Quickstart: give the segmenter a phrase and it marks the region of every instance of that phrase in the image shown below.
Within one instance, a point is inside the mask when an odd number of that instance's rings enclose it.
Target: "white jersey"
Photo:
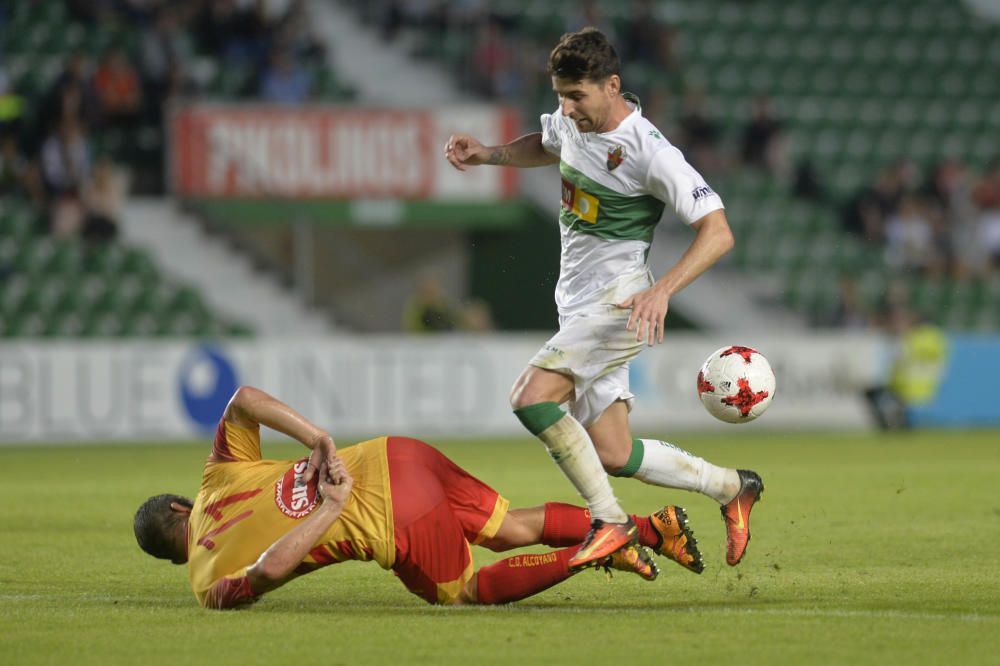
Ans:
[[[560,223],[562,242],[560,275],[555,296],[560,315],[576,314],[616,304],[653,284],[646,259],[655,229],[666,203],[684,223],[690,224],[723,206],[721,199],[682,155],[641,113],[638,99],[627,93],[624,98],[634,110],[614,130],[604,133],[581,133],[574,122],[559,111],[541,116],[543,148],[561,158],[562,192]]]

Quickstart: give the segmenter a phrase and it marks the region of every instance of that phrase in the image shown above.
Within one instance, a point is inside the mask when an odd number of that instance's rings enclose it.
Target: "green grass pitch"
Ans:
[[[771,433],[737,428],[720,435],[679,436],[675,442],[719,464],[756,468],[766,481],[764,500],[753,512],[753,538],[744,562],[736,569],[724,566],[723,527],[716,505],[702,496],[650,487],[632,480],[615,480],[616,491],[627,509],[645,514],[668,502],[686,506],[709,566],[697,577],[662,559],[661,578],[651,584],[620,573],[610,581],[590,570],[536,597],[507,607],[442,608],[427,606],[374,564],[347,563],[315,573],[271,594],[248,612],[201,611],[187,586],[185,570],[144,556],[134,543],[130,522],[136,506],[149,495],[166,491],[194,495],[208,444],[0,447],[0,664],[327,664],[566,664],[623,663],[670,664],[1000,664],[1000,436],[995,432],[925,432],[888,437],[862,434]],[[522,507],[550,500],[576,501],[573,491],[536,442],[526,439],[434,442],[446,453]],[[265,446],[265,456],[298,458],[301,450],[282,444]],[[499,555],[475,548],[478,565],[493,562]]]

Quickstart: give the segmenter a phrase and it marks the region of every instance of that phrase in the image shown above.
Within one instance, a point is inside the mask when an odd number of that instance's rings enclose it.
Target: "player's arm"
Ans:
[[[527,168],[555,164],[560,161],[559,156],[549,152],[543,147],[541,131],[522,136],[506,144],[495,146],[484,146],[477,139],[465,134],[455,134],[450,136],[445,147],[445,158],[457,169],[463,171],[469,166],[492,165]]]
[[[323,501],[309,516],[277,541],[252,565],[239,575],[226,576],[216,581],[207,592],[202,602],[205,607],[215,609],[232,609],[255,603],[261,595],[282,585],[289,580],[295,568],[305,557],[309,551],[339,517],[353,486],[353,480],[345,470],[341,461],[337,457],[332,468],[323,467],[318,488]]]
[[[646,340],[649,345],[663,341],[665,318],[670,298],[697,278],[734,247],[734,238],[723,209],[719,208],[697,220],[691,225],[696,231],[696,236],[679,261],[668,270],[651,288],[634,295],[618,306],[633,308],[627,326],[628,330],[636,330],[637,340]]]
[[[234,394],[226,408],[223,419],[245,428],[255,428],[261,424],[294,438],[313,451],[303,477],[303,482],[309,482],[318,469],[323,465],[331,466],[336,454],[336,444],[331,436],[288,405],[259,389],[249,386],[241,386]]]
[[[254,594],[259,595],[279,587],[286,582],[295,569],[340,516],[353,488],[353,481],[340,458],[335,457],[333,465],[322,468],[317,489],[323,501],[309,516],[269,547],[247,571],[246,576]]]

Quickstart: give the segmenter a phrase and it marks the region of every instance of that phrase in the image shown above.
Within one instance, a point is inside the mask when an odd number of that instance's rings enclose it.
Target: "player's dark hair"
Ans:
[[[139,546],[145,552],[159,559],[175,560],[179,555],[173,536],[181,525],[186,516],[169,508],[172,501],[188,507],[193,507],[191,500],[181,496],[170,494],[162,494],[150,498],[139,507],[134,518],[134,533]]]
[[[573,81],[583,81],[602,82],[612,75],[620,75],[620,60],[615,50],[604,34],[594,27],[586,27],[577,32],[564,34],[550,53],[548,65],[548,71],[552,76]]]

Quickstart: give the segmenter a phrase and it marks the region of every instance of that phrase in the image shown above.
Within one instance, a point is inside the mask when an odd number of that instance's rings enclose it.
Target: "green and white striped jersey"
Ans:
[[[560,315],[570,315],[618,303],[652,284],[647,258],[654,230],[667,204],[685,224],[690,224],[723,206],[720,198],[674,146],[642,115],[638,98],[626,92],[625,99],[634,110],[616,129],[605,133],[581,133],[574,122],[559,111],[541,116],[542,142],[545,149],[561,158],[562,194],[560,225],[562,246],[560,275],[555,295]]]

